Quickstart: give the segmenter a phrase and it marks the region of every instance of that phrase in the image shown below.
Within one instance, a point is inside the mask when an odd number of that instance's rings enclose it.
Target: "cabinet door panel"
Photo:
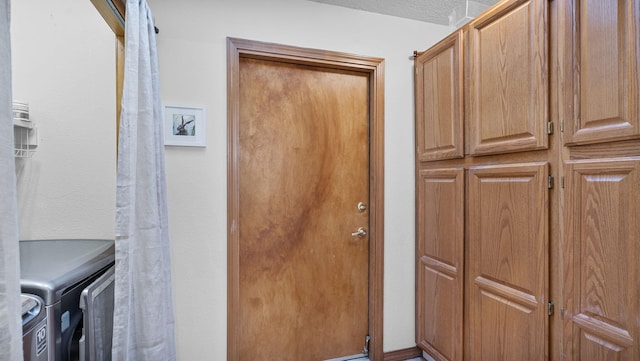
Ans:
[[[638,51],[640,11],[640,0],[622,0],[610,3],[599,0],[576,0],[566,22],[574,26],[567,25],[569,48],[565,62],[567,77],[571,76],[565,97],[572,106],[566,108],[568,121],[564,139],[566,144],[582,144],[640,137],[640,119],[638,119]]]
[[[416,130],[417,154],[420,161],[457,158],[464,157],[462,119],[463,115],[462,104],[463,68],[462,64],[462,30],[452,34],[441,42],[415,59],[416,76],[415,80],[416,94]]]
[[[470,154],[477,155],[503,153],[547,148],[548,89],[547,28],[547,0],[530,0],[528,1],[507,1],[471,22],[469,29],[470,48],[469,53],[470,84],[469,95],[470,109],[469,114]]]
[[[470,224],[468,249],[470,293],[469,303],[470,323],[470,360],[543,360],[547,352],[548,324],[547,318],[548,286],[548,192],[547,184],[548,163],[525,163],[525,164],[472,167],[469,172],[469,210]]]
[[[438,360],[462,360],[463,289],[464,199],[464,174],[462,169],[434,169],[419,172],[418,202],[417,291],[417,344]]]
[[[567,261],[569,281],[566,286],[568,309],[568,319],[572,342],[568,359],[577,360],[640,360],[640,323],[640,243],[638,237],[640,233],[640,160],[627,160],[576,161],[567,165],[567,202],[566,216],[568,251]]]

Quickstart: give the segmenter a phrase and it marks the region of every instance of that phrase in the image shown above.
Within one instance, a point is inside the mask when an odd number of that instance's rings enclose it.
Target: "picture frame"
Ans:
[[[164,135],[164,146],[171,146],[206,147],[206,110],[204,106],[190,106],[170,104],[164,104],[163,109]]]

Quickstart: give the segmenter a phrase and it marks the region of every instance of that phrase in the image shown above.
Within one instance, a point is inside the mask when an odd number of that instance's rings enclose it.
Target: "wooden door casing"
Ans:
[[[471,167],[469,171],[469,235],[468,250],[470,257],[468,282],[470,291],[469,300],[470,333],[468,360],[544,360],[548,352],[548,318],[547,314],[548,290],[548,190],[547,186],[548,164],[543,162]]]
[[[420,135],[416,137],[417,154],[419,161],[459,158],[464,157],[463,136],[463,59],[462,47],[463,37],[463,31],[456,31],[432,48],[415,58],[415,80],[416,132]]]
[[[612,3],[595,0],[576,0],[567,2],[567,8],[565,22],[574,26],[566,26],[567,33],[564,37],[565,68],[572,71],[566,75],[565,100],[569,106],[565,107],[564,143],[568,145],[608,142],[618,140],[640,138],[640,125],[639,78],[640,47],[638,36],[640,29],[640,0],[622,0]]]
[[[468,104],[469,150],[471,155],[482,155],[541,149],[548,148],[547,124],[548,114],[548,77],[547,0],[514,0],[504,2],[472,21],[469,26],[469,50],[468,54],[469,70],[469,95]]]
[[[382,320],[384,227],[384,146],[384,59],[365,57],[331,51],[303,48],[231,38],[227,38],[228,56],[227,60],[228,76],[228,191],[228,324],[227,360],[238,361],[245,358],[240,355],[241,345],[241,293],[240,280],[242,272],[240,265],[241,232],[240,215],[241,158],[240,133],[241,115],[240,94],[240,59],[254,59],[292,65],[302,65],[312,68],[321,68],[329,72],[359,73],[367,77],[368,108],[369,161],[368,190],[370,203],[367,209],[369,224],[368,235],[368,331],[371,338],[369,342],[369,358],[373,361],[382,360],[383,356]],[[318,336],[313,342],[324,343],[324,337]],[[364,339],[360,339],[359,353],[364,345]],[[349,239],[352,240],[350,233],[356,229],[349,229]],[[298,94],[294,93],[288,94],[295,98]],[[305,355],[297,359],[308,359]],[[328,139],[325,133],[321,138]],[[275,333],[266,329],[266,333]],[[357,211],[356,204],[352,210]]]
[[[418,179],[417,248],[418,261],[416,298],[417,312],[417,344],[426,350],[437,360],[462,360],[463,309],[464,255],[464,170],[460,168],[420,170]]]
[[[640,234],[640,157],[631,158],[572,161],[566,164],[566,194],[567,204],[565,214],[566,222],[568,255],[565,261],[568,270],[565,301],[568,308],[565,312],[565,322],[569,323],[567,337],[569,341],[565,354],[568,360],[611,360],[628,361],[640,359],[640,325],[637,320],[640,306],[640,244],[637,239]]]

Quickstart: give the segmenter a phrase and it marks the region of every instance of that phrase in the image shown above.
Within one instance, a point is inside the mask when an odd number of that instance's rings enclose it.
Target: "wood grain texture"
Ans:
[[[389,352],[385,352],[384,357],[384,361],[404,361],[422,356],[422,351],[417,347],[411,347],[413,348],[408,348]]]
[[[469,219],[470,225],[468,250],[470,259],[468,280],[470,289],[469,301],[470,315],[469,360],[545,360],[548,350],[548,340],[546,305],[548,298],[548,191],[546,183],[548,172],[547,163],[528,164],[521,164],[474,167],[469,170]]]
[[[611,4],[588,0],[548,2],[549,118],[554,124],[555,131],[544,148],[529,147],[511,135],[517,127],[526,128],[526,121],[501,125],[501,115],[514,113],[511,109],[527,107],[527,99],[518,99],[526,93],[488,92],[477,98],[478,89],[511,89],[509,84],[518,83],[518,71],[508,70],[535,40],[516,43],[513,39],[536,32],[527,19],[532,1],[502,1],[464,28],[465,106],[465,158],[416,162],[416,184],[420,184],[419,171],[458,168],[468,170],[465,213],[464,360],[487,359],[615,360],[638,359],[638,319],[640,314],[638,265],[629,263],[638,259],[638,160],[640,156],[640,139],[633,130],[638,120],[638,70],[640,1],[622,0]],[[532,340],[530,345],[512,346],[528,337],[516,332],[541,324],[541,319],[525,320],[547,304],[540,302],[539,294],[505,276],[515,272],[511,265],[526,268],[531,260],[494,263],[501,251],[512,247],[515,253],[502,259],[517,258],[522,244],[522,214],[531,213],[524,202],[511,204],[506,199],[519,198],[517,189],[526,183],[513,182],[517,177],[507,174],[503,177],[493,173],[513,164],[548,164],[548,172],[555,177],[555,188],[549,191],[547,213],[541,217],[549,223],[547,246],[544,257],[549,264],[530,274],[549,279],[545,298],[555,302],[555,313],[546,319],[544,341]],[[424,263],[450,278],[454,268],[438,259],[424,258]],[[472,124],[486,105],[493,119],[480,126]],[[538,60],[522,60],[521,72],[529,74]],[[506,273],[483,270],[487,264],[501,264]],[[491,216],[487,208],[503,209],[505,217]],[[494,49],[480,58],[479,50]],[[574,183],[584,174],[578,191]],[[422,199],[417,199],[417,209],[424,207]],[[482,201],[475,195],[479,192],[487,196]],[[631,114],[623,122],[618,114]],[[494,234],[510,234],[504,240]],[[480,170],[483,181],[474,179]],[[491,135],[478,141],[480,133]],[[631,238],[624,241],[621,231]],[[426,291],[442,292],[432,287]],[[491,75],[489,83],[483,74]],[[480,143],[480,153],[474,147]],[[485,88],[477,88],[485,81]]]
[[[568,246],[572,249],[573,257],[567,259],[573,282],[565,289],[568,308],[565,316],[571,324],[571,333],[566,336],[571,342],[565,353],[568,360],[640,360],[640,325],[637,321],[640,309],[640,245],[638,241],[640,212],[640,157],[630,158],[608,159],[568,162],[566,166],[568,202],[566,216]]]
[[[242,328],[240,321],[241,314],[240,259],[240,179],[241,148],[239,140],[241,112],[240,100],[240,59],[254,59],[292,65],[318,66],[329,72],[358,73],[367,79],[367,94],[370,100],[368,107],[370,148],[368,149],[369,163],[368,189],[370,201],[368,212],[369,224],[368,275],[369,273],[368,294],[369,311],[368,316],[368,329],[371,339],[369,346],[369,355],[372,360],[383,360],[382,337],[383,256],[384,244],[383,236],[384,202],[384,145],[384,60],[377,58],[363,57],[349,54],[238,39],[228,38],[228,139],[229,150],[228,193],[228,253],[228,360],[241,360],[240,349]],[[322,337],[316,337],[314,342],[323,342]],[[359,352],[365,340],[360,338]],[[325,140],[329,139],[325,133],[320,138]],[[324,109],[328,113],[336,110]]]
[[[417,158],[421,161],[440,159],[460,158],[464,155],[462,118],[463,114],[463,61],[462,46],[463,40],[462,31],[457,31],[416,58],[414,64],[416,72],[415,77],[416,134]]]
[[[481,155],[548,148],[546,129],[548,114],[548,76],[547,1],[543,0],[517,1],[505,1],[473,20],[469,26],[469,114],[468,125],[469,129],[470,155]]]
[[[419,175],[417,221],[417,287],[416,291],[417,317],[417,345],[438,360],[462,360],[463,287],[464,237],[464,172],[462,168],[420,170]]]
[[[240,59],[240,215],[239,219],[240,245],[240,359],[322,360],[360,353],[368,330],[368,238],[351,237],[358,227],[368,227],[368,212],[358,213],[357,202],[369,203],[368,184],[368,74],[336,71],[255,59]]]
[[[565,114],[567,121],[564,139],[567,145],[606,142],[616,140],[640,138],[639,98],[639,50],[638,39],[640,15],[640,0],[622,0],[612,4],[595,0],[579,0],[572,3],[567,21],[574,26],[567,29],[570,33],[562,38],[566,41],[562,44],[567,48],[565,63],[568,68],[572,69],[573,77],[568,79],[565,98],[571,100]]]
[[[632,157],[640,155],[640,140],[631,140],[627,141],[621,141],[605,143],[597,143],[593,144],[568,147],[568,156],[565,158],[569,160],[605,159],[609,158]]]
[[[562,235],[564,235],[562,217],[563,212],[562,189],[562,160],[563,152],[561,131],[559,121],[559,114],[562,103],[562,79],[560,75],[561,62],[559,55],[560,50],[558,46],[561,37],[549,35],[549,87],[550,91],[549,106],[549,118],[554,126],[554,134],[549,136],[548,158],[550,173],[555,179],[556,186],[549,191],[549,248],[548,252],[549,266],[549,298],[555,305],[555,315],[549,316],[548,360],[561,360],[564,321],[560,318],[563,301],[562,289],[563,281],[563,251],[562,247],[563,241]],[[552,1],[549,5],[549,34],[559,34],[561,27],[560,21],[562,12],[560,9],[564,6],[564,2]]]
[[[95,7],[108,25],[112,30],[116,36],[124,37],[124,28],[110,7],[105,0],[90,0]],[[126,5],[124,0],[113,0],[112,2],[115,7],[124,20],[125,15]]]

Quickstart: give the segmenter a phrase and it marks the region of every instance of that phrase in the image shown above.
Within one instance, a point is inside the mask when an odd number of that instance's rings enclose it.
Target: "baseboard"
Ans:
[[[384,361],[403,361],[422,356],[422,351],[417,347],[410,348],[399,350],[384,353]]]

